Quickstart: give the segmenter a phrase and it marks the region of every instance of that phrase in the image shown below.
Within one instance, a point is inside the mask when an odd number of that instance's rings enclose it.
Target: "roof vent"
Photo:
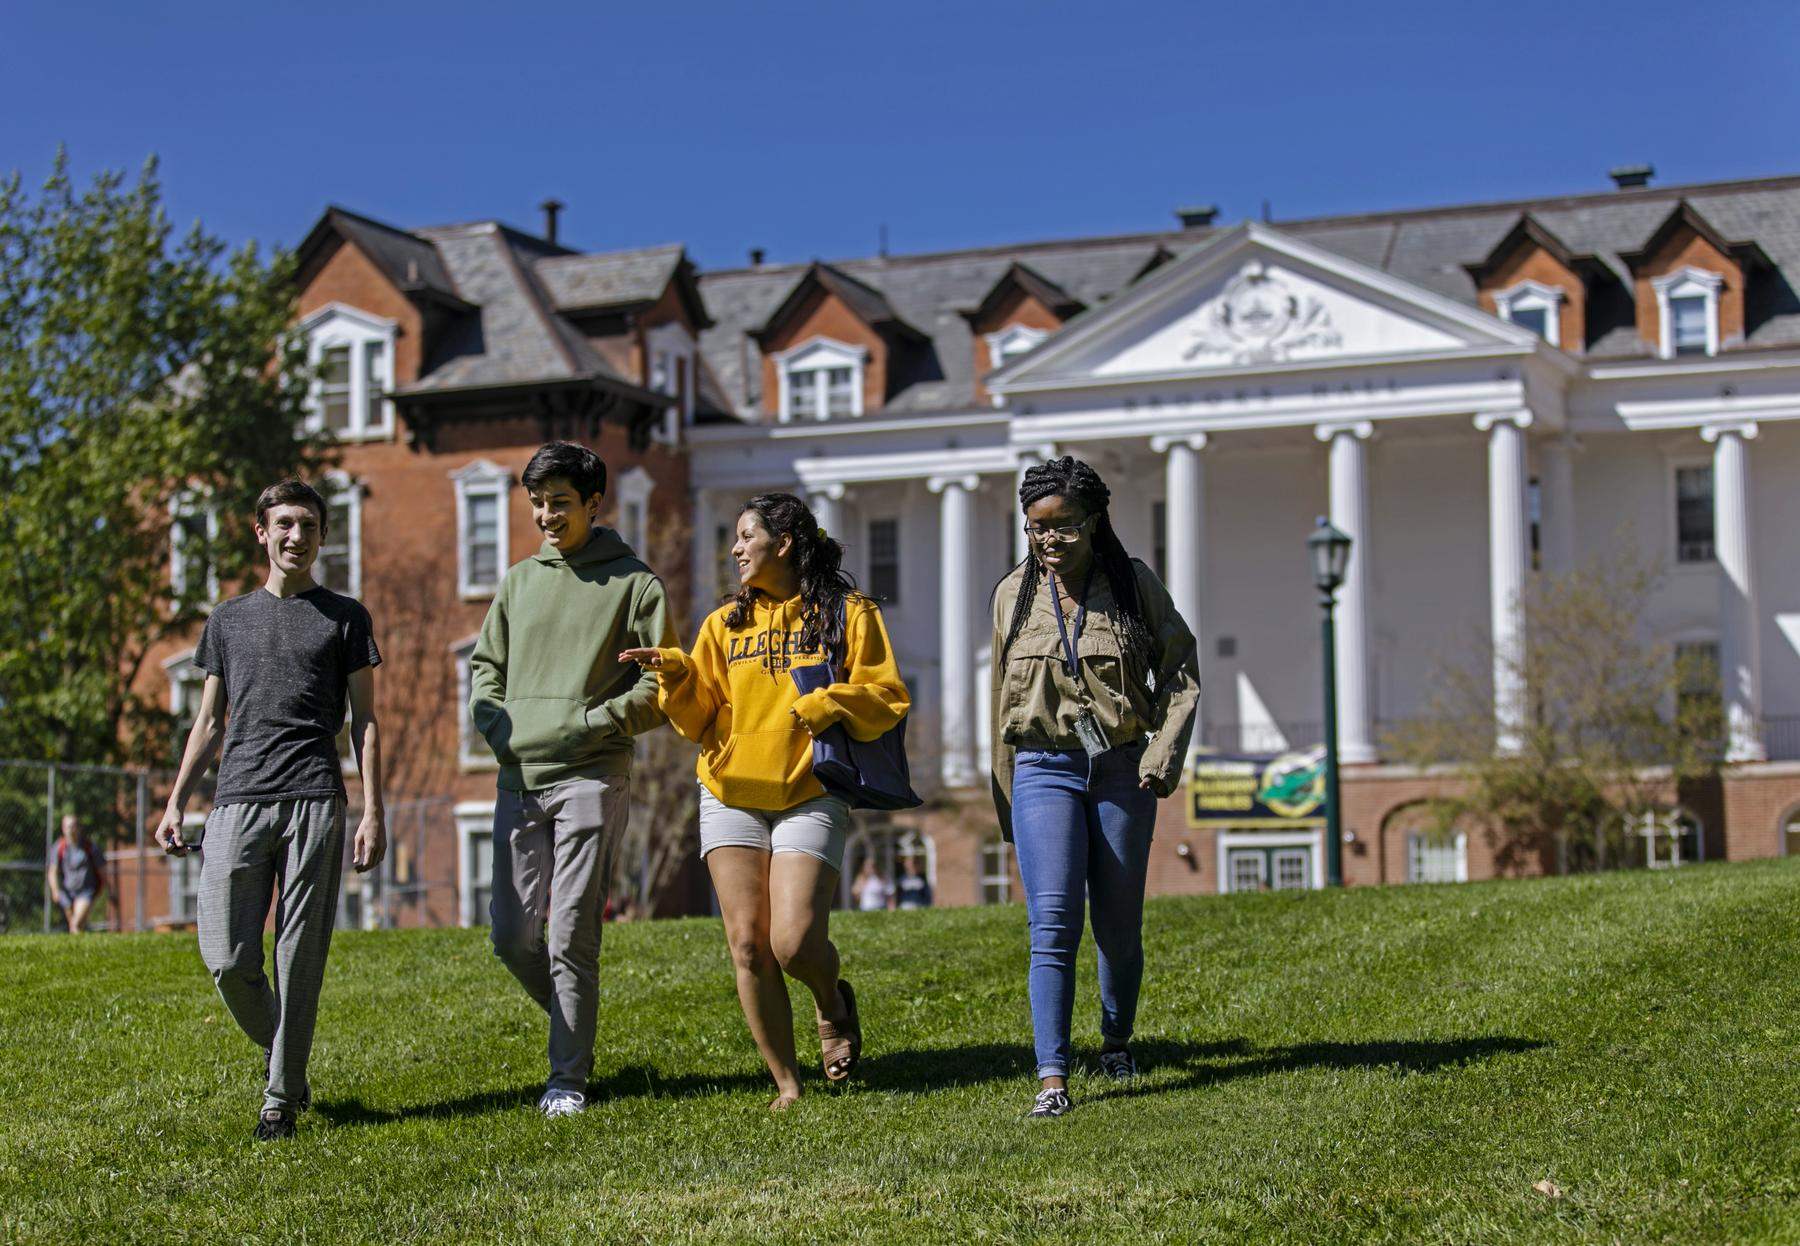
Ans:
[[[754,247],[749,249],[749,259],[751,266],[756,267],[762,266],[765,260],[766,254],[766,249],[759,247]]]
[[[566,205],[560,200],[553,198],[548,198],[539,205],[544,214],[543,238],[552,245],[558,245],[558,216]]]
[[[1179,220],[1183,229],[1207,228],[1213,225],[1219,211],[1217,205],[1207,204],[1176,209],[1175,214]]]
[[[1614,182],[1616,189],[1623,190],[1647,187],[1655,172],[1654,167],[1648,164],[1618,166],[1608,171],[1609,175]]]

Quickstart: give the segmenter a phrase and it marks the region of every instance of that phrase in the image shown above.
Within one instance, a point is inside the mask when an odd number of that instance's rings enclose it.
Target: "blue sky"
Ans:
[[[1800,5],[1436,0],[1432,3],[1001,2],[584,4],[88,3],[11,0],[0,34],[0,167],[40,180],[59,141],[83,174],[160,155],[171,212],[230,238],[294,243],[332,201],[405,226],[493,216],[535,229],[544,196],[565,199],[564,241],[591,250],[683,240],[706,267],[734,266],[756,245],[779,261],[873,253],[884,222],[895,253],[1171,226],[1177,205],[1217,202],[1226,221],[1258,215],[1266,198],[1276,219],[1606,189],[1609,166],[1648,160],[1664,183],[1800,172]]]

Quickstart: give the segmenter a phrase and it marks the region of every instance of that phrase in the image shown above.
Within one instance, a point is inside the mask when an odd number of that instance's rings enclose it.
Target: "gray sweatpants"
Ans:
[[[271,1054],[263,1107],[297,1107],[307,1092],[306,1068],[312,1043],[319,995],[335,917],[343,862],[344,804],[340,798],[308,798],[224,805],[208,814],[203,837],[197,921],[201,954],[231,1015],[245,1034]],[[263,931],[278,886],[279,900],[275,926],[275,972],[273,988],[263,969]]]
[[[491,920],[494,951],[550,1018],[548,1088],[585,1092],[593,1064],[603,901],[612,870],[613,853],[626,825],[629,806],[629,777],[573,780],[529,792],[497,792],[493,842]]]

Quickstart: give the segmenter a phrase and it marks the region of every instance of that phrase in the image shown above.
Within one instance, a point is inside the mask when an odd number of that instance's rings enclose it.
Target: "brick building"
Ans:
[[[1662,188],[1622,170],[1608,193],[1284,222],[1220,224],[1209,209],[1185,211],[1172,231],[948,252],[699,272],[679,246],[585,255],[558,245],[552,204],[541,237],[491,222],[405,230],[332,208],[302,244],[301,322],[323,374],[315,415],[344,445],[325,579],[368,602],[389,657],[380,680],[392,799],[417,819],[388,886],[429,886],[404,920],[481,920],[493,768],[461,711],[467,652],[501,571],[537,545],[516,477],[532,449],[550,435],[589,441],[610,464],[610,513],[697,617],[731,586],[726,535],[741,499],[766,488],[806,494],[885,613],[916,703],[910,738],[929,809],[865,824],[851,854],[918,852],[946,904],[1016,897],[1016,876],[986,804],[987,591],[1022,550],[1013,491],[1021,467],[1056,452],[1088,457],[1113,485],[1115,523],[1128,546],[1158,567],[1201,641],[1203,745],[1273,753],[1317,742],[1321,669],[1301,542],[1320,512],[1356,538],[1336,649],[1349,881],[1450,880],[1553,868],[1470,835],[1444,845],[1417,834],[1420,803],[1456,780],[1382,758],[1382,728],[1422,709],[1433,648],[1460,629],[1484,629],[1502,651],[1523,643],[1512,604],[1540,568],[1563,570],[1628,539],[1670,565],[1643,634],[1716,654],[1730,730],[1729,767],[1716,791],[1668,795],[1690,829],[1689,853],[1745,858],[1794,850],[1800,795],[1800,565],[1782,553],[1800,504],[1800,177]],[[1153,891],[1317,884],[1323,832],[1200,829],[1175,798],[1164,803],[1150,876]],[[187,654],[171,650],[163,667],[174,706],[193,696]]]

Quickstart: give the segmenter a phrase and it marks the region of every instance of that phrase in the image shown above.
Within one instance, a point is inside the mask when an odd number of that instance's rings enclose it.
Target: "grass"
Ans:
[[[835,1094],[821,1084],[784,1117],[763,1111],[772,1091],[738,1014],[718,923],[695,920],[608,929],[594,1109],[555,1124],[534,1115],[547,1026],[489,953],[479,931],[339,935],[327,979],[312,1073],[318,1104],[290,1144],[250,1146],[262,1062],[213,996],[190,935],[0,939],[0,1241],[737,1241],[1800,1242],[1800,860],[1530,882],[1150,902],[1139,1050],[1148,1074],[1129,1089],[1076,1075],[1077,1112],[1059,1122],[1020,1122],[1031,1093],[1022,908],[837,916],[833,927],[863,1002],[869,1045],[857,1086]],[[1090,943],[1084,954],[1076,1042],[1090,1063],[1097,1041]]]

